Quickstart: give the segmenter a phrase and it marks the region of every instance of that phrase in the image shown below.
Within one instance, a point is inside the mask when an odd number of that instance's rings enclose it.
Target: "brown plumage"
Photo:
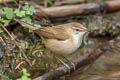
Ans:
[[[34,30],[34,31],[41,36],[46,38],[51,39],[53,38],[54,40],[54,38],[60,40],[64,40],[69,38],[69,36],[66,32],[65,34],[66,30],[66,29],[63,28],[65,27],[59,26],[55,27],[51,27],[53,28],[49,27],[40,28],[36,30]]]
[[[25,25],[25,27],[26,27],[38,34],[40,36],[50,39],[55,38],[60,40],[64,40],[69,38],[69,36],[66,32],[66,31],[62,25],[60,25],[56,27],[44,27],[38,28],[24,22],[19,20],[20,19],[13,19],[16,21],[21,24]],[[58,37],[58,35],[59,35],[59,36]]]
[[[34,27],[31,25],[19,20],[20,19],[16,19],[14,20],[21,24],[25,25],[25,27],[29,28],[29,29],[34,31],[36,33],[42,38],[43,42],[47,48],[53,52],[59,54],[57,53],[62,54],[68,54],[72,53],[79,48],[82,42],[84,34],[87,32],[87,28],[86,28],[80,24],[78,23],[73,22],[73,23],[64,24],[51,27],[44,27],[38,28]]]

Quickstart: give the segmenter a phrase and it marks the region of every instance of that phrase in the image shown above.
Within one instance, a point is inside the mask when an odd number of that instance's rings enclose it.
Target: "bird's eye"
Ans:
[[[72,27],[73,30],[78,31],[83,31],[81,29],[74,27]]]
[[[74,29],[77,31],[82,31],[79,29]]]

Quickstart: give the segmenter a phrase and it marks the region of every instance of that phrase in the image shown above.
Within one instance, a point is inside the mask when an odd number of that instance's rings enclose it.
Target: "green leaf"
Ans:
[[[22,70],[23,74],[22,77],[17,79],[18,80],[32,80],[27,76],[30,76],[29,72],[28,74],[27,71],[24,67]]]
[[[1,22],[5,23],[9,23],[11,21],[9,20],[4,20],[4,18]]]
[[[33,15],[35,12],[35,8],[32,6],[30,6],[28,11],[27,12],[28,15]]]
[[[22,76],[21,80],[32,80],[26,76]]]
[[[11,22],[9,21],[11,20],[7,20],[3,19],[0,15],[0,22],[5,23]]]
[[[0,10],[0,14],[5,14],[3,10],[1,8]]]
[[[23,10],[28,10],[29,8],[28,2],[27,4],[26,2],[23,8]]]
[[[28,5],[28,3],[26,3],[23,8],[23,9],[26,13],[28,15],[33,15],[35,12],[35,8],[32,6]]]
[[[31,16],[27,16],[21,19],[21,20],[30,24],[31,24],[32,20],[30,17]]]
[[[34,24],[35,27],[41,27],[41,25],[39,24]]]
[[[4,32],[0,27],[0,33]]]
[[[26,72],[28,71],[24,68],[22,69],[24,76],[30,76],[30,74]]]
[[[4,10],[4,11],[6,15],[7,19],[12,19],[14,17],[14,13],[12,8],[5,7]]]
[[[13,12],[19,17],[24,17],[25,15],[25,11],[21,11],[18,9],[17,9]]]

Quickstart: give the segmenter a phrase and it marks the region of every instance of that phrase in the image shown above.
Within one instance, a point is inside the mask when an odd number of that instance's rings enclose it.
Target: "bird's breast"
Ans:
[[[44,42],[45,45],[48,49],[57,54],[68,54],[72,53],[78,49],[80,47],[81,41],[78,37],[76,39],[76,36],[73,36],[72,38],[65,40],[60,40],[52,39],[48,39],[45,41]]]

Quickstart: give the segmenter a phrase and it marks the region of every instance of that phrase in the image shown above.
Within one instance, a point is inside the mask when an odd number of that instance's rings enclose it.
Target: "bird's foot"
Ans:
[[[65,57],[63,55],[62,57],[69,63],[70,63],[73,68],[73,70],[76,70],[75,64],[71,61]]]
[[[71,65],[70,65],[69,65],[59,58],[57,56],[56,59],[57,59],[67,68],[69,73],[71,72],[71,66],[72,66],[75,71],[76,69],[75,64],[67,59],[65,59],[69,62],[70,62]]]

